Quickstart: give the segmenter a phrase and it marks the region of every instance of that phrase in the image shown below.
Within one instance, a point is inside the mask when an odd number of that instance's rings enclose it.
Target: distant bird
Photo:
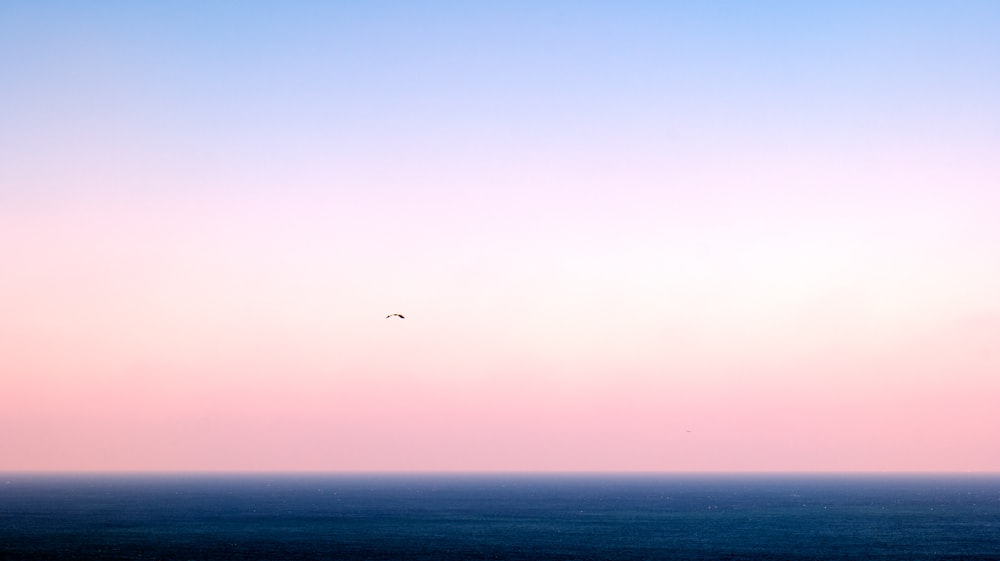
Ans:
[[[386,315],[386,319],[390,318],[395,316],[401,318],[399,319],[404,319],[406,318],[402,315],[397,313],[394,313],[387,316]]]

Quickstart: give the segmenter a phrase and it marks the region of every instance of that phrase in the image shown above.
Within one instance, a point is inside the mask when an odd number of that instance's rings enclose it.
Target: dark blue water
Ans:
[[[433,475],[84,476],[0,475],[0,560],[70,559],[453,560],[508,559],[516,560],[783,559],[1000,560],[1000,476],[629,476]]]

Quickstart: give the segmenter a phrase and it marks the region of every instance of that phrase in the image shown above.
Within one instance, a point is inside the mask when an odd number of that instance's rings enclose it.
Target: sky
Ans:
[[[59,2],[14,0],[0,8],[0,471],[904,471],[1000,472],[1000,4],[991,1],[737,2],[722,1],[522,2]]]

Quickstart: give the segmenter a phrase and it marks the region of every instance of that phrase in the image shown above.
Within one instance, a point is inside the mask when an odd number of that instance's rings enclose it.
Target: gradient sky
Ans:
[[[0,8],[0,470],[311,470],[1000,471],[1000,2],[927,2],[847,2],[78,2],[6,1]]]

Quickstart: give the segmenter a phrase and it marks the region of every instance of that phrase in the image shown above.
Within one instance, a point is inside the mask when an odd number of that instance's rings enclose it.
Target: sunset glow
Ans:
[[[824,4],[719,2],[525,3],[87,3],[9,2],[0,11],[0,324],[0,470],[247,470],[1000,471],[1000,74],[1000,3],[833,2]]]

